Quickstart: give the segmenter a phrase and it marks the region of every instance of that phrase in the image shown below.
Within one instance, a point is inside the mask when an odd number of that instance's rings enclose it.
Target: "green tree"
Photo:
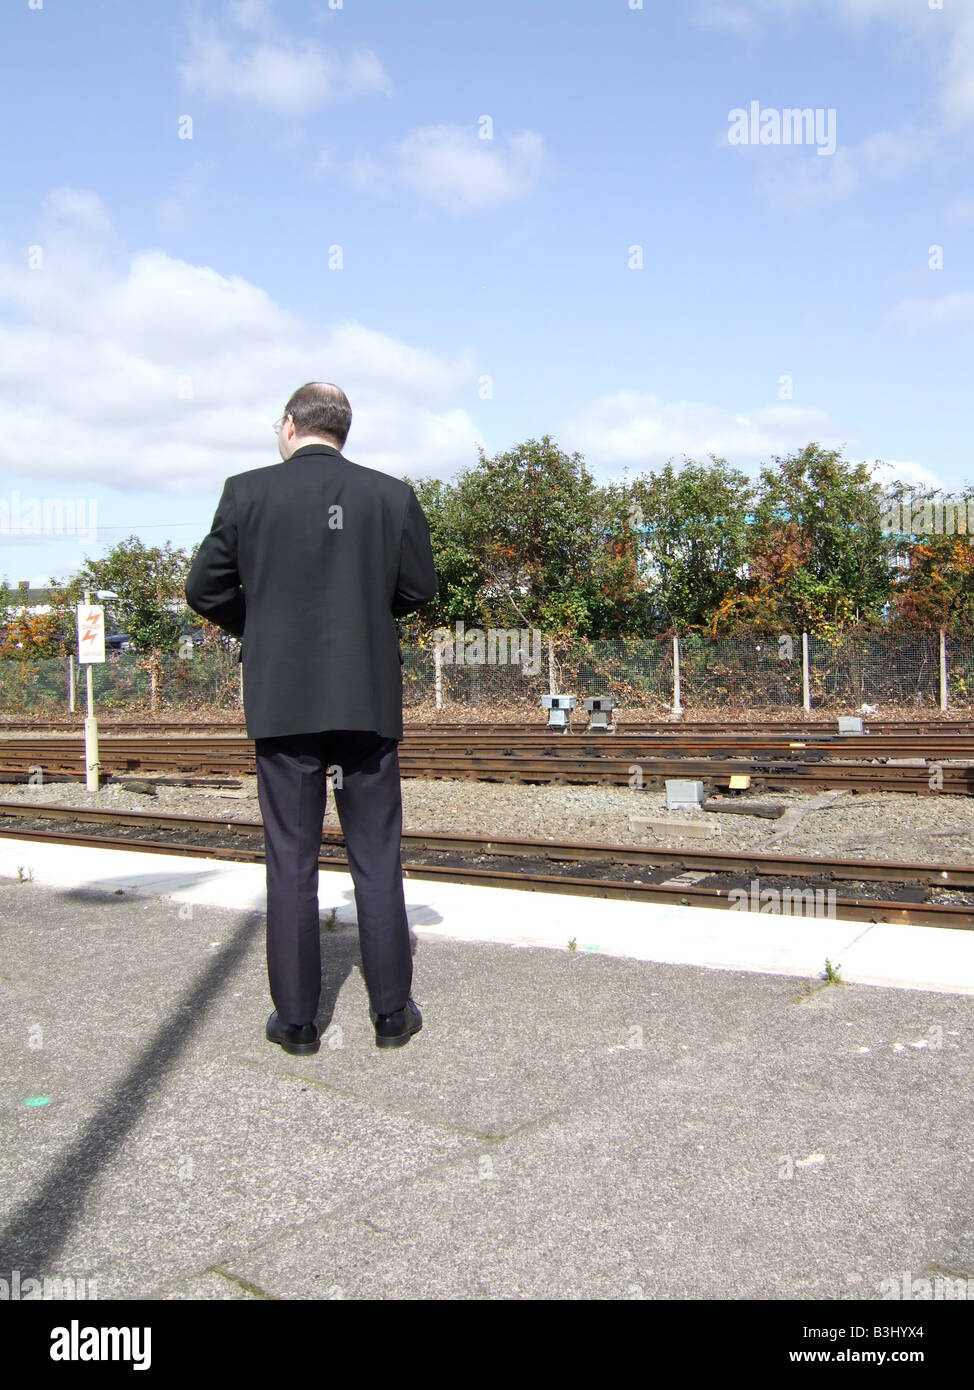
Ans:
[[[747,476],[712,454],[708,465],[687,460],[679,470],[670,461],[660,471],[637,477],[629,484],[632,523],[642,536],[640,570],[645,586],[649,622],[656,632],[702,630],[726,593],[740,582],[740,573],[748,558],[748,514],[754,498],[753,486]]]
[[[953,636],[968,637],[974,632],[974,550],[971,545],[971,537],[965,534],[929,536],[908,545],[906,566],[897,571],[891,610],[892,621],[898,627],[914,630],[936,630],[942,628]]]
[[[480,449],[478,465],[460,473],[452,515],[460,531],[459,540],[481,577],[479,608],[489,625],[538,627],[548,635],[588,634],[599,611],[601,582],[606,570],[607,532],[604,500],[580,454],[567,455],[546,435],[489,458]]]
[[[184,587],[192,557],[168,542],[162,547],[148,547],[134,535],[112,547],[100,560],[87,557],[81,570],[65,587],[66,596],[73,603],[81,602],[85,590],[92,591],[92,601],[97,590],[111,590],[119,596],[105,601],[106,629],[127,632],[135,648],[141,652],[175,653],[180,636],[188,624],[198,623],[185,601]]]
[[[589,606],[589,635],[596,638],[648,638],[658,634],[657,614],[653,605],[646,546],[646,527],[631,482],[606,483],[599,491],[602,538],[594,572],[598,582],[596,592]]]
[[[48,613],[28,613],[28,586],[23,582],[15,589],[11,588],[5,578],[0,585],[0,659],[30,661],[63,655],[69,650],[68,633],[58,609],[63,601],[62,594],[53,581],[47,605]]]
[[[472,626],[483,625],[486,617],[482,600],[486,579],[483,557],[477,553],[470,536],[469,518],[464,516],[458,490],[455,484],[436,479],[414,480],[408,479],[414,490],[428,520],[438,584],[437,596],[419,611],[400,620],[403,636],[409,640],[440,627],[451,627],[459,619]]]
[[[881,620],[892,589],[891,559],[894,542],[883,530],[880,491],[866,465],[844,462],[839,451],[828,450],[813,442],[787,458],[774,457],[774,467],[762,469],[751,537],[751,591],[772,590],[777,619],[797,630],[821,632],[857,622]]]

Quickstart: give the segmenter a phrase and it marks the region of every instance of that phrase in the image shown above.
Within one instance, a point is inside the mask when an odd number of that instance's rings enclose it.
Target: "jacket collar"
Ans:
[[[297,450],[291,455],[291,459],[307,455],[318,454],[323,454],[331,456],[342,457],[340,450],[332,446],[317,443],[313,443],[307,446],[303,446]]]

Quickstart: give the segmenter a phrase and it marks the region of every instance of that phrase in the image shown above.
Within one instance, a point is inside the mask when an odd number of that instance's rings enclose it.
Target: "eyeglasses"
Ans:
[[[279,433],[281,428],[288,418],[291,418],[288,416],[284,416],[272,426],[273,431],[275,435]]]

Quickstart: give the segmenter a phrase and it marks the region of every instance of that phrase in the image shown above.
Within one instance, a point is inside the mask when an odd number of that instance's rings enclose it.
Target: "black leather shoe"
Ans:
[[[378,1014],[370,1008],[370,1016],[375,1028],[377,1046],[383,1048],[399,1047],[405,1045],[413,1034],[422,1029],[422,1016],[418,1007],[410,995],[404,1008],[390,1014]]]
[[[279,1044],[287,1053],[299,1055],[316,1053],[320,1047],[320,1040],[318,1030],[314,1022],[300,1025],[283,1022],[274,1011],[269,1017],[266,1028],[266,1036],[269,1041]]]

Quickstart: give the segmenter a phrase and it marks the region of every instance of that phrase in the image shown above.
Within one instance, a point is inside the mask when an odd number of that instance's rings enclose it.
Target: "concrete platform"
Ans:
[[[974,1115],[971,1104],[973,937],[965,932],[874,927],[406,882],[424,1030],[398,1052],[375,1049],[360,968],[349,879],[323,872],[320,905],[344,926],[323,933],[322,1050],[294,1059],[264,1040],[263,867],[0,839],[0,1044],[4,1141],[0,1148],[0,1277],[82,1279],[96,1298],[203,1299],[885,1299],[907,1279],[974,1280]],[[826,956],[840,967],[845,986],[818,982]]]
[[[828,959],[847,983],[860,983],[974,995],[974,931],[864,923],[856,921],[614,901],[505,889],[478,888],[405,880],[409,923],[418,936],[566,949],[573,939],[577,950],[650,961],[819,978]],[[27,842],[0,836],[0,877],[31,875],[35,883],[65,887],[80,886],[152,898],[161,895],[182,906],[212,906],[264,911],[265,877],[263,865],[232,864],[213,859]],[[334,910],[341,925],[355,924],[353,885],[347,873],[322,871],[319,883],[319,907],[324,918]]]

